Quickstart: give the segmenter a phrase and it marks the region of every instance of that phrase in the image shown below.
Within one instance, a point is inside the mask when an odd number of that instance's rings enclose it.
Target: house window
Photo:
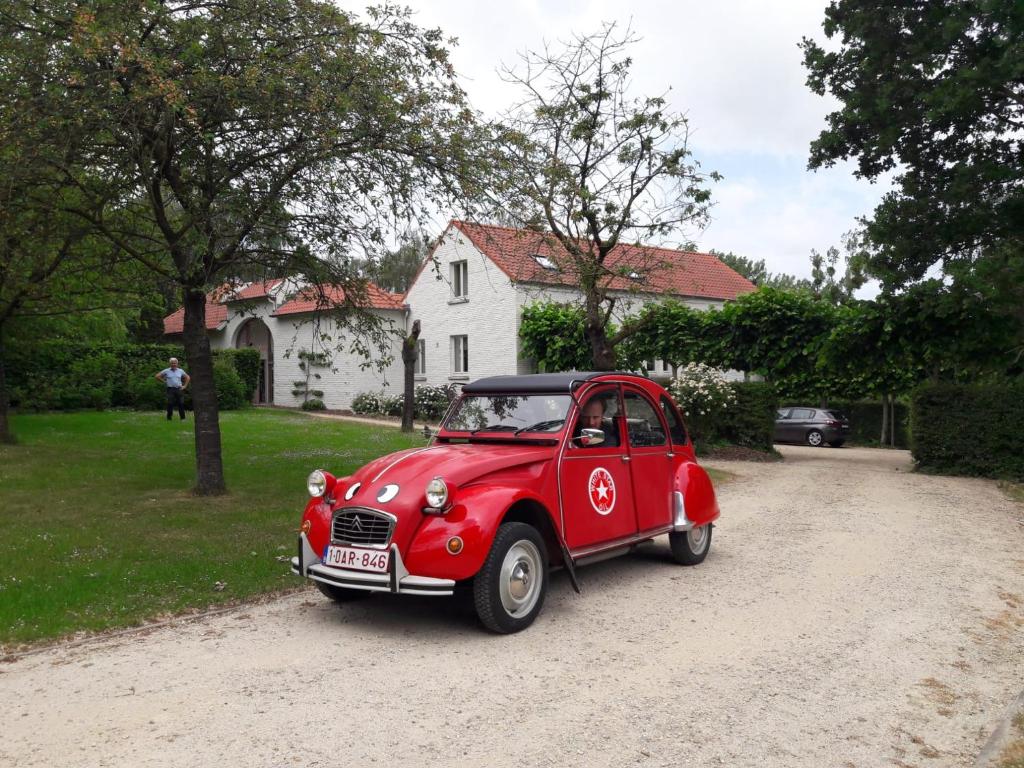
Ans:
[[[452,298],[464,298],[468,296],[468,264],[466,260],[451,263],[451,276]]]
[[[417,343],[417,357],[415,367],[415,375],[426,375],[426,370],[425,355],[426,349],[425,340],[419,339]]]
[[[451,336],[452,360],[452,369],[453,373],[458,374],[468,373],[469,369],[468,358],[468,335]]]
[[[645,370],[650,373],[653,373],[656,369],[656,364],[654,359],[649,359],[645,361]]]

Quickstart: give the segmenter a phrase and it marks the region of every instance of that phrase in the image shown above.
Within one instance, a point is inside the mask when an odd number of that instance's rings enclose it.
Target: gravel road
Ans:
[[[787,447],[783,464],[722,463],[737,478],[719,489],[722,516],[707,562],[692,569],[672,565],[664,538],[631,555],[580,570],[582,595],[574,594],[563,571],[555,574],[544,613],[526,633],[502,637],[483,633],[465,600],[381,596],[341,609],[310,590],[188,622],[31,654],[0,665],[0,766],[206,766],[223,763],[251,766],[709,766],[970,766],[1003,709],[1024,686],[1024,514],[989,481],[912,475],[906,452]]]

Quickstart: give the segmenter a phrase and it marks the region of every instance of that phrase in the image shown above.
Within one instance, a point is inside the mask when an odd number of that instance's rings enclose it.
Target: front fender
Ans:
[[[538,497],[520,488],[480,485],[461,490],[452,507],[445,515],[427,517],[416,532],[404,558],[407,569],[415,575],[461,580],[473,577],[483,565],[502,519],[512,505],[524,499],[546,506]],[[457,555],[450,554],[445,545],[453,535],[463,539],[463,550]]]
[[[711,480],[706,471],[696,463],[688,461],[682,464],[676,472],[675,483],[675,490],[682,494],[687,519],[695,526],[700,526],[710,523],[719,518],[720,512]]]

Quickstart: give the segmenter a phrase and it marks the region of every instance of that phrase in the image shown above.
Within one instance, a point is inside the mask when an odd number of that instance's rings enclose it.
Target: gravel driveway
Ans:
[[[207,766],[226,762],[248,766],[714,766],[970,766],[1004,708],[1024,684],[1024,515],[990,481],[909,475],[909,454],[893,451],[786,447],[784,464],[723,463],[737,478],[719,490],[723,513],[708,560],[694,569],[672,565],[663,538],[632,555],[581,569],[582,596],[574,594],[564,573],[556,573],[542,617],[523,634],[501,637],[481,632],[466,601],[380,596],[340,609],[311,589],[191,622],[29,655],[0,666],[0,766]]]

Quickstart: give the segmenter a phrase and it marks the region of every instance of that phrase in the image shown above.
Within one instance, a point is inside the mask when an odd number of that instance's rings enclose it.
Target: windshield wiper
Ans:
[[[469,434],[474,435],[480,432],[482,432],[516,431],[515,427],[511,425],[501,424],[497,424],[493,425],[490,425],[470,431]]]
[[[539,431],[546,430],[552,427],[559,426],[564,423],[564,419],[549,419],[521,428],[515,430],[514,435],[516,436],[525,431]]]

